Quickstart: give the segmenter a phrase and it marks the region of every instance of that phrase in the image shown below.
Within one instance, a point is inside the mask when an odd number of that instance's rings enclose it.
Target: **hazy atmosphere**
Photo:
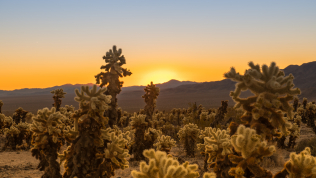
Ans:
[[[199,82],[220,80],[224,78],[223,73],[229,71],[231,66],[235,66],[238,72],[243,72],[247,67],[247,63],[251,60],[261,65],[275,61],[281,69],[291,64],[299,64],[314,61],[316,57],[316,10],[316,1],[185,1],[40,1],[9,1],[0,1],[0,49],[1,73],[6,76],[1,79],[0,90],[11,90],[23,88],[43,88],[66,84],[76,84],[95,83],[95,75],[101,72],[100,66],[105,64],[102,56],[114,45],[122,49],[127,63],[124,67],[128,68],[133,73],[130,77],[123,78],[124,86],[145,85],[152,81],[157,84],[173,79]]]

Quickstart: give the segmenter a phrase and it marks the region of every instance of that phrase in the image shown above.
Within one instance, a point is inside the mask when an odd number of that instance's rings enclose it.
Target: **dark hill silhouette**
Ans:
[[[185,108],[189,107],[189,103],[194,103],[201,104],[207,108],[215,107],[219,107],[222,100],[229,100],[228,105],[233,107],[234,103],[229,95],[230,91],[233,91],[236,83],[228,79],[223,79],[225,80],[199,83],[196,82],[171,80],[165,83],[155,85],[160,88],[160,94],[157,101],[157,109],[162,110],[169,110],[173,108]],[[25,89],[10,91],[4,91],[0,90],[0,100],[4,101],[3,111],[12,111],[20,106],[35,113],[39,109],[46,107],[51,107],[53,102],[51,91],[58,88],[63,88],[66,93],[65,98],[62,99],[62,106],[66,105],[66,104],[75,106],[77,109],[78,103],[74,101],[75,94],[74,93],[75,88],[80,88],[81,84],[71,85],[70,83],[65,85],[42,89]],[[302,94],[298,96],[301,100],[305,96],[309,101],[316,100],[316,61],[308,63],[305,63],[300,66],[296,65],[290,65],[283,70],[287,77],[291,72],[294,76],[294,81],[295,87],[301,88]],[[118,105],[124,110],[131,112],[137,111],[145,106],[144,99],[140,96],[144,95],[144,86],[132,86],[130,87],[123,87],[121,92],[118,96]],[[242,93],[242,97],[246,97],[252,95],[249,91]],[[87,84],[91,86],[94,84]]]

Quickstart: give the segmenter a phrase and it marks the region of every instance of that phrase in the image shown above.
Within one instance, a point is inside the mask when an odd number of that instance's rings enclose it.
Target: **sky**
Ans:
[[[161,0],[157,1],[143,0],[99,0],[93,1],[71,0],[56,0],[52,1],[32,0],[0,0],[0,57],[1,77],[0,90],[11,90],[25,88],[44,88],[66,84],[78,84],[95,83],[95,75],[105,71],[100,69],[105,63],[102,57],[114,45],[122,49],[122,53],[126,59],[126,63],[123,67],[129,69],[133,74],[122,79],[124,86],[147,85],[152,81],[156,83],[166,82],[172,79],[201,82],[217,81],[224,79],[223,74],[233,66],[242,74],[248,67],[248,62],[252,61],[256,64],[269,64],[273,61],[282,69],[289,65],[296,65],[316,61],[316,1],[272,0],[259,1],[247,0],[227,0],[223,1],[215,0],[196,1],[190,0]]]

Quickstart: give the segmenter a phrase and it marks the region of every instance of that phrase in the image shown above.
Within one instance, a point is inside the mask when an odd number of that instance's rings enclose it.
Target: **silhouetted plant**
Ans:
[[[196,143],[200,133],[200,130],[199,130],[197,125],[190,123],[186,125],[179,130],[178,135],[180,139],[180,142],[184,143],[184,147],[187,155],[188,156],[194,157],[195,155],[195,149]]]
[[[13,121],[17,124],[21,122],[25,122],[26,116],[26,114],[29,112],[22,109],[24,108],[18,107],[20,108],[16,109],[14,114],[13,115]]]
[[[106,95],[110,95],[112,96],[110,105],[111,109],[110,109],[105,112],[105,116],[109,118],[109,123],[110,127],[111,127],[116,124],[117,120],[117,96],[121,91],[122,85],[123,87],[123,82],[118,79],[121,77],[131,76],[129,75],[133,74],[128,70],[122,67],[126,62],[124,55],[121,56],[122,52],[121,48],[117,50],[116,46],[114,45],[112,50],[110,49],[103,58],[105,61],[106,65],[101,66],[101,69],[105,69],[106,73],[102,72],[98,74],[95,76],[96,80],[96,84],[99,84],[102,89],[103,86],[107,86],[107,89],[104,94]],[[100,83],[100,79],[101,81],[101,85]]]
[[[40,160],[38,167],[41,171],[45,171],[41,178],[61,178],[60,170],[60,166],[57,160],[58,156],[58,152],[62,146],[62,142],[60,138],[62,137],[61,131],[64,125],[60,120],[64,117],[60,112],[56,112],[56,108],[52,107],[51,109],[45,108],[41,110],[38,110],[37,116],[33,118],[33,123],[31,129],[34,133],[32,143],[34,146],[31,151],[33,156]]]
[[[159,88],[154,85],[152,81],[151,84],[144,88],[145,93],[146,94],[141,97],[145,99],[145,102],[146,104],[144,110],[146,114],[146,120],[147,122],[152,120],[152,116],[154,112],[156,105],[156,101],[160,91]]]
[[[75,91],[76,95],[75,99],[79,104],[79,110],[75,111],[72,117],[74,118],[74,129],[69,129],[64,133],[73,139],[72,143],[62,155],[59,155],[61,162],[65,161],[65,172],[63,175],[64,178],[70,178],[74,177],[83,178],[89,178],[96,177],[109,178],[114,175],[114,171],[117,169],[124,169],[129,166],[125,158],[129,156],[126,148],[127,141],[122,134],[116,136],[112,129],[104,127],[108,119],[103,116],[105,110],[109,109],[108,104],[110,103],[111,96],[104,95],[107,89],[105,88],[98,90],[95,84],[90,91],[88,86],[81,86],[81,92],[76,89]]]
[[[235,108],[241,107],[245,110],[245,114],[241,118],[245,125],[247,125],[256,130],[258,134],[263,136],[264,139],[271,139],[274,137],[280,137],[289,133],[287,129],[292,125],[283,118],[283,112],[287,113],[287,117],[291,119],[293,118],[292,114],[293,110],[292,106],[289,105],[289,101],[293,100],[293,96],[300,94],[300,90],[298,88],[292,89],[294,85],[293,80],[294,78],[292,74],[285,77],[284,72],[279,69],[273,61],[269,67],[263,64],[261,72],[259,65],[254,65],[253,62],[249,62],[250,69],[245,71],[244,75],[237,74],[233,66],[230,71],[231,72],[225,73],[225,77],[237,82],[235,91],[231,92],[230,95],[236,103]],[[241,91],[244,91],[248,89],[255,95],[247,98],[240,98]],[[236,131],[237,125],[231,124],[231,131]]]
[[[63,91],[62,87],[61,89],[56,89],[50,92],[50,93],[54,94],[53,98],[54,100],[54,104],[52,105],[56,108],[56,112],[58,112],[61,106],[62,100],[59,98],[65,98],[65,96],[63,96],[67,93],[63,92]]]
[[[228,102],[227,100],[225,101],[221,101],[221,107],[219,107],[215,116],[215,117],[214,121],[210,124],[210,127],[214,127],[213,128],[217,127],[217,125],[221,123],[224,119],[226,113],[227,113]]]

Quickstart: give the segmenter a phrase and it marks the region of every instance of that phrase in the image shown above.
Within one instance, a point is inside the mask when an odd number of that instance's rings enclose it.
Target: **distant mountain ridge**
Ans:
[[[84,85],[86,86],[87,85],[91,87],[95,84],[91,83],[87,83],[89,84],[65,84],[60,86],[56,86],[47,88],[27,88],[12,90],[13,91],[0,90],[0,97],[15,96],[22,96],[39,95],[43,95],[47,94],[51,96],[50,91],[60,88],[61,88],[67,93],[74,93],[75,88],[79,89],[79,88]],[[186,84],[187,85],[193,84],[197,84],[197,82],[185,81],[180,81],[173,79],[169,81],[161,84],[157,84],[155,85],[161,89],[164,89],[171,88]],[[141,90],[142,91],[147,86],[132,86],[128,87],[124,87],[122,88],[122,92],[133,91]]]
[[[165,83],[155,85],[160,88],[160,93],[157,100],[157,109],[162,110],[169,110],[173,108],[186,108],[193,103],[201,104],[207,108],[214,107],[219,107],[222,100],[228,100],[229,107],[235,104],[229,95],[230,91],[234,91],[236,82],[226,79],[220,81],[204,82],[201,83],[188,81],[178,81],[173,79]],[[23,89],[11,91],[6,91],[0,90],[0,98],[4,103],[3,110],[11,111],[20,106],[27,110],[33,111],[46,107],[51,107],[53,102],[51,91],[58,88],[62,88],[67,93],[62,100],[62,105],[72,105],[77,107],[78,103],[74,101],[75,94],[74,89],[79,88],[83,85],[81,84],[72,85],[67,83],[66,85],[58,86],[42,89]],[[288,65],[283,71],[287,77],[291,72],[294,77],[294,88],[301,88],[302,93],[299,97],[301,101],[304,96],[310,101],[316,100],[316,61],[305,63],[301,65]],[[129,87],[123,87],[121,92],[118,96],[118,106],[124,110],[130,112],[138,111],[145,106],[145,102],[141,96],[144,95],[144,90],[145,86],[133,86]],[[246,91],[241,94],[242,97],[246,97],[252,95],[250,91]],[[94,84],[84,84],[91,86]]]

